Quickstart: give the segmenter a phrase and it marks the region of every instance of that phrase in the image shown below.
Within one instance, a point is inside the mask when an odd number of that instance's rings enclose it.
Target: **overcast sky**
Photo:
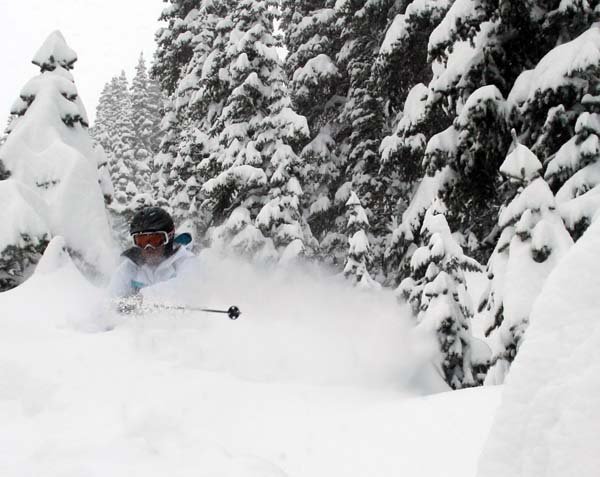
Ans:
[[[38,73],[39,69],[31,63],[31,59],[49,34],[56,29],[61,31],[70,47],[79,55],[73,71],[76,86],[92,121],[99,95],[104,84],[124,68],[130,81],[141,50],[149,63],[154,51],[154,33],[159,27],[158,17],[165,5],[162,0],[0,0],[0,48],[2,60],[2,68],[0,72],[0,129],[3,129],[12,104],[27,81]]]

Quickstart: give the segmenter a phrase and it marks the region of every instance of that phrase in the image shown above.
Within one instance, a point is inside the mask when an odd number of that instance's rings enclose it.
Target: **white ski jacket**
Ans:
[[[121,298],[136,294],[142,289],[156,284],[170,280],[179,275],[187,269],[191,268],[192,264],[196,262],[196,256],[184,246],[180,246],[174,253],[155,267],[144,264],[137,260],[135,254],[125,253],[125,258],[116,271],[111,280],[109,287],[109,293],[112,298]]]

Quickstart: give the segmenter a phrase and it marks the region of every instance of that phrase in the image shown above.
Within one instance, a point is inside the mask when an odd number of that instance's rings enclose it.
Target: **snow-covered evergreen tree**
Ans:
[[[153,196],[154,188],[152,173],[153,157],[157,151],[160,98],[160,92],[151,91],[151,81],[147,75],[143,56],[140,56],[136,69],[136,75],[130,88],[124,72],[112,78],[103,88],[96,111],[96,120],[90,132],[95,139],[102,187],[106,202],[113,214],[113,228],[117,230],[116,236],[123,241],[127,235],[127,223],[138,208],[155,203]]]
[[[598,193],[600,189],[600,178],[598,171],[600,164],[600,103],[597,97],[589,96],[583,100],[583,104],[592,112],[583,112],[578,118],[575,128],[575,135],[564,144],[553,157],[548,165],[545,176],[551,184],[561,183],[567,177],[555,196],[559,210],[573,238],[578,239],[587,229],[596,213],[600,208],[600,197]]]
[[[111,80],[105,84],[101,92],[96,109],[96,115],[94,123],[89,132],[97,144],[101,145],[105,152],[112,153],[113,145],[113,139],[115,135],[115,118],[117,114],[117,108],[116,81]]]
[[[207,179],[201,187],[207,198],[203,205],[205,210],[210,210],[214,224],[224,223],[233,208],[246,208],[253,222],[264,206],[271,207],[266,199],[278,197],[280,193],[280,180],[288,174],[293,177],[294,150],[308,135],[307,121],[292,110],[285,86],[285,74],[277,51],[278,41],[273,35],[273,21],[276,17],[276,1],[267,0],[258,2],[242,1],[235,4],[225,19],[219,23],[213,49],[205,62],[202,73],[202,87],[196,94],[197,101],[206,107],[216,103],[219,107],[208,110],[214,114],[214,121],[208,133],[218,138],[218,145],[201,164],[201,175]],[[256,250],[255,245],[239,243],[245,239],[262,242],[262,234],[252,222],[234,240],[237,249]],[[291,199],[301,191],[299,184],[288,182],[286,195]],[[261,226],[275,232],[268,224],[261,220]],[[270,257],[273,248],[270,244],[266,249]],[[270,216],[265,211],[261,217]],[[280,240],[275,236],[268,239]]]
[[[346,262],[343,273],[346,278],[352,281],[353,284],[362,288],[379,289],[380,285],[371,276],[368,269],[372,262],[372,253],[368,236],[367,234],[370,226],[366,213],[356,193],[352,191],[346,205],[348,209],[347,236],[349,237],[348,242],[348,249]]]
[[[189,24],[193,19],[195,11],[199,4],[198,0],[169,0],[160,17],[160,21],[167,22],[167,26],[160,28],[156,35],[157,48],[152,68],[152,76],[159,80],[162,91],[169,95],[173,93],[185,67],[194,53],[192,44],[193,36]]]
[[[452,146],[452,142],[431,140],[427,149],[427,136],[442,126],[428,110],[429,89],[423,84],[419,83],[411,89],[406,98],[403,112],[398,116],[399,120],[394,134],[383,138],[380,148],[382,165],[380,173],[389,174],[394,177],[395,200],[398,213],[402,218],[401,223],[391,224],[392,234],[389,239],[385,253],[385,263],[386,281],[391,284],[397,284],[401,278],[407,274],[410,261],[409,250],[413,243],[418,243],[422,219],[431,201],[442,191],[447,189],[450,177],[455,175],[448,166],[439,171],[430,171],[431,176],[424,176],[419,187],[415,187],[423,174],[422,157],[434,150],[439,151]]]
[[[440,202],[436,200],[428,209],[424,219],[421,234],[424,244],[413,253],[411,260],[411,275],[402,281],[396,292],[401,300],[410,304],[416,317],[419,328],[433,334],[439,344],[440,353],[438,365],[447,383],[454,389],[474,386],[482,383],[485,375],[486,358],[479,355],[472,335],[470,322],[473,315],[473,306],[468,292],[464,274],[465,270],[480,270],[480,265],[474,260],[464,255],[463,250],[452,235]]]
[[[379,146],[384,133],[385,116],[384,111],[384,100],[378,88],[376,79],[372,73],[377,52],[396,2],[390,0],[368,1],[338,1],[335,7],[339,9],[341,28],[341,38],[345,42],[337,56],[338,66],[346,70],[349,83],[347,98],[340,120],[348,130],[347,150],[343,152],[345,179],[351,181],[364,206],[369,218],[374,237],[379,239],[372,244],[374,253],[379,260],[383,253],[383,243],[380,239],[386,234],[390,220],[395,211],[392,195],[388,193],[390,185],[390,177],[379,174],[380,164]]]
[[[531,308],[549,274],[570,246],[572,241],[556,208],[554,197],[548,185],[541,176],[542,165],[538,159],[528,148],[517,142],[515,137],[512,152],[507,156],[500,169],[503,175],[518,187],[516,194],[501,210],[498,220],[501,235],[487,266],[489,286],[479,306],[480,311],[484,311],[489,326],[486,332],[493,352],[493,365],[486,379],[486,383],[498,383],[502,382],[518,350],[529,322]]]
[[[557,204],[574,239],[579,238],[589,225],[592,216],[597,208],[593,190],[597,184],[593,170],[599,152],[596,120],[596,116],[599,111],[597,98],[600,91],[600,84],[597,65],[600,58],[600,27],[596,24],[572,40],[560,45],[548,52],[534,68],[523,72],[517,80],[509,97],[509,101],[515,121],[522,130],[519,138],[532,144],[532,148],[547,166],[545,177],[553,190],[557,191]]]
[[[131,199],[140,191],[136,182],[139,176],[144,177],[138,168],[135,155],[136,149],[135,145],[136,137],[132,118],[131,99],[128,82],[123,70],[120,75],[111,80],[112,88],[116,103],[116,110],[113,120],[114,124],[111,148],[111,175],[115,188],[115,201],[110,207],[118,214],[131,215]],[[143,170],[146,171],[146,165],[142,164]]]
[[[112,260],[110,233],[98,173],[98,158],[87,130],[88,120],[70,71],[77,59],[75,52],[69,48],[60,32],[56,31],[50,35],[35,55],[32,62],[40,68],[40,74],[29,81],[23,88],[11,111],[17,116],[11,124],[10,132],[0,150],[4,171],[0,187],[8,205],[3,212],[17,215],[3,219],[7,226],[2,234],[2,270],[12,270],[14,281],[4,281],[4,286],[12,286],[22,280],[27,267],[37,262],[39,255],[50,236],[63,235],[70,251],[80,265],[105,273],[110,269]]]
[[[535,65],[521,73],[514,85],[508,99],[511,106],[515,125],[520,132],[519,136],[525,143],[530,144],[534,153],[545,163],[573,136],[575,125],[579,114],[587,108],[581,103],[586,94],[597,94],[598,86],[598,76],[597,65],[600,52],[599,46],[600,28],[597,24],[590,27],[580,35],[552,49]],[[555,191],[568,177],[556,177],[548,177]],[[574,4],[580,2],[564,2],[565,8],[570,3]]]
[[[153,140],[157,134],[155,128],[157,124],[157,118],[152,115],[156,113],[156,105],[152,105],[149,90],[150,82],[147,73],[145,62],[142,53],[135,68],[136,72],[131,84],[130,93],[130,112],[134,134],[134,158],[136,170],[135,180],[137,187],[149,192],[151,188],[151,160],[157,151],[153,149]]]
[[[333,0],[301,1],[283,0],[282,5],[281,27],[284,33],[284,44],[288,52],[285,62],[285,67],[290,79],[290,93],[295,109],[307,118],[311,131],[310,141],[300,153],[302,165],[301,174],[304,185],[303,209],[312,230],[320,245],[317,255],[320,259],[341,268],[345,260],[347,240],[344,230],[346,223],[344,215],[345,203],[348,199],[348,186],[344,187],[341,193],[335,194],[347,180],[341,172],[343,144],[348,135],[348,130],[342,126],[340,119],[348,89],[347,72],[337,66],[337,57],[344,43],[341,37],[340,15]]]
[[[508,106],[512,105],[513,85],[523,70],[534,66],[557,41],[560,28],[551,27],[551,18],[557,19],[554,2],[549,3],[535,0],[504,2],[458,0],[453,2],[443,19],[431,33],[428,44],[428,55],[433,74],[426,96],[423,91],[418,97],[424,98],[426,115],[434,114],[440,118],[437,122],[447,128],[426,136],[425,165],[430,176],[450,166],[454,175],[453,186],[441,191],[448,208],[447,217],[453,229],[463,234],[466,246],[479,258],[487,258],[495,242],[495,219],[499,205],[504,201],[499,184],[498,170],[510,146],[510,125],[519,121],[504,101],[510,95]],[[439,115],[439,105],[448,113],[448,120]],[[426,116],[421,122],[432,122]],[[418,149],[423,142],[416,142]]]
[[[218,72],[208,73],[212,60],[207,62],[208,55],[212,52],[217,33],[217,27],[231,11],[232,2],[201,2],[193,8],[181,5],[186,14],[185,19],[178,21],[174,27],[182,38],[189,38],[190,55],[178,63],[178,73],[180,77],[175,83],[172,90],[166,90],[170,95],[161,127],[163,136],[159,152],[154,162],[158,170],[156,184],[157,196],[167,198],[178,221],[190,220],[201,229],[206,229],[205,220],[199,220],[197,212],[201,200],[199,196],[200,185],[211,173],[203,175],[199,164],[208,157],[214,141],[208,134],[216,117],[222,111],[224,98],[220,92],[221,86]],[[164,87],[173,70],[157,62],[152,69]],[[163,31],[161,35],[170,35],[175,33]],[[163,52],[167,56],[171,53]]]
[[[120,75],[115,78],[115,85],[114,92],[117,102],[117,110],[114,118],[115,126],[112,148],[112,152],[116,162],[124,160],[129,164],[133,165],[135,157],[135,133],[131,103],[131,96],[127,79],[124,70]]]
[[[160,85],[156,79],[149,76],[147,86],[147,103],[146,107],[148,112],[148,116],[151,122],[150,129],[151,134],[149,138],[150,148],[154,155],[159,151],[160,145],[162,139],[161,124],[165,106],[165,98],[160,89]]]
[[[389,25],[380,47],[374,69],[374,76],[385,103],[386,120],[394,130],[392,134],[383,138],[380,146],[381,160],[380,174],[390,177],[390,187],[386,194],[391,194],[396,208],[394,213],[398,216],[405,212],[415,190],[414,185],[423,175],[422,161],[428,137],[450,126],[450,121],[439,104],[429,101],[432,96],[426,85],[432,80],[433,72],[427,57],[427,45],[429,37],[451,6],[451,2],[426,1],[416,0],[411,2],[402,2],[398,5],[399,11]],[[388,282],[394,282],[404,257],[398,244],[388,243],[385,260]]]
[[[307,255],[312,244],[304,242],[311,237],[310,232],[303,220],[300,210],[300,202],[303,192],[297,176],[299,168],[299,159],[289,145],[282,145],[276,149],[271,159],[271,165],[275,169],[270,179],[269,200],[260,211],[256,219],[256,224],[265,236],[272,238],[274,246],[281,251],[281,262],[288,262]]]
[[[374,68],[374,74],[378,87],[386,101],[386,114],[392,116],[406,109],[405,101],[411,89],[416,85],[422,83],[426,84],[431,80],[433,73],[427,57],[427,46],[430,35],[444,17],[453,2],[443,1],[432,1],[410,0],[396,3],[389,13],[396,13],[392,20],[388,21],[386,31],[379,48]]]

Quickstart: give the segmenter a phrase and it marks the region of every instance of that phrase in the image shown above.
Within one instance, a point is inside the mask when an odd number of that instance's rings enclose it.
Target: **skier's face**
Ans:
[[[132,235],[134,244],[142,250],[142,257],[145,263],[152,266],[158,265],[163,259],[165,255],[165,248],[169,241],[172,240],[173,233],[169,233],[164,231],[149,231],[147,232],[139,232]]]
[[[159,264],[163,260],[165,251],[165,246],[163,245],[155,248],[151,247],[147,247],[142,249],[142,255],[144,262],[151,266],[155,266]]]

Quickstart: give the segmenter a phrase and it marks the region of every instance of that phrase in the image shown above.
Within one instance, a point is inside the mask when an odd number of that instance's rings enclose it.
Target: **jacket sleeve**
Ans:
[[[134,288],[132,281],[135,275],[135,265],[129,260],[124,260],[117,269],[112,277],[108,288],[110,297],[114,299],[130,296],[137,293],[138,289]]]

